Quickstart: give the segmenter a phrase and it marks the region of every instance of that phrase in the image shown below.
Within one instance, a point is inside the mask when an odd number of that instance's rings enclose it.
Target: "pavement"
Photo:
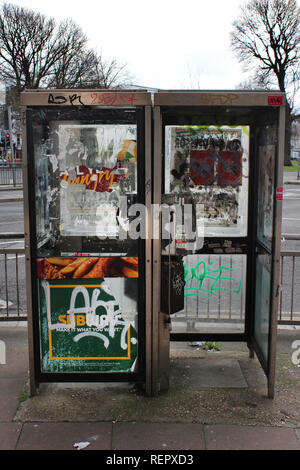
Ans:
[[[275,398],[267,398],[267,383],[266,378],[256,357],[250,358],[245,343],[219,343],[220,350],[205,351],[201,346],[191,346],[187,343],[171,343],[170,356],[170,388],[156,397],[146,397],[134,384],[124,383],[57,383],[41,384],[33,397],[28,394],[28,365],[27,322],[0,322],[0,348],[5,345],[5,355],[1,354],[0,373],[0,450],[103,450],[105,457],[124,454],[115,451],[134,451],[125,455],[139,455],[138,452],[149,450],[156,455],[164,453],[175,455],[186,452],[196,457],[198,452],[208,450],[300,450],[300,337],[300,327],[279,327],[278,332]]]
[[[284,172],[283,176],[283,180],[284,184],[300,184],[300,171],[298,177],[298,172]]]

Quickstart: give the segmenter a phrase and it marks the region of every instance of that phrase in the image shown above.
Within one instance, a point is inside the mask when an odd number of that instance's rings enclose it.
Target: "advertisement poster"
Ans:
[[[164,190],[166,194],[191,194],[195,204],[204,204],[204,228],[205,236],[245,236],[247,232],[248,188],[249,154],[249,140],[250,130],[248,126],[212,126],[166,126],[165,135],[165,169]]]
[[[132,372],[136,370],[137,347],[137,320],[136,316],[137,308],[137,258],[130,258],[112,257],[110,258],[63,258],[38,260],[38,271],[41,341],[41,360],[43,372]]]

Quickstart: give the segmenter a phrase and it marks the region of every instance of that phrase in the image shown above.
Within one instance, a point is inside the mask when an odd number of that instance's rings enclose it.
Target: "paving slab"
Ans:
[[[18,423],[0,423],[0,450],[14,450],[16,446],[18,439],[22,426],[22,424]]]
[[[108,422],[88,423],[24,423],[16,450],[102,450],[111,450],[112,423]]]
[[[182,358],[171,361],[170,378],[171,383],[182,382],[183,379],[187,385],[199,388],[246,388],[247,384],[240,367],[238,360],[234,358],[224,358],[215,353],[214,357],[206,357],[205,359],[197,358]]]
[[[173,423],[152,423],[120,422],[115,424],[114,423],[112,449],[115,450],[199,450],[204,450],[203,427],[199,424]]]
[[[206,450],[300,450],[300,443],[293,428],[250,426],[215,425],[204,426],[206,445]]]
[[[0,422],[4,422],[11,421],[14,417],[16,413],[17,409],[19,405],[19,399],[21,395],[24,390],[24,380],[20,379],[11,379],[7,378],[3,379],[0,378]]]
[[[7,327],[0,324],[0,339],[3,345],[4,345],[5,353],[4,361],[0,365],[0,378],[26,378],[28,375],[29,365],[28,354],[28,350],[27,327],[17,327],[9,326]]]

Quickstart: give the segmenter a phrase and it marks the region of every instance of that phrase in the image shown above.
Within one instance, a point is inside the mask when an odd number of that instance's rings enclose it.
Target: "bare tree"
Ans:
[[[57,25],[52,18],[47,19],[44,15],[16,5],[5,3],[0,12],[0,77],[6,84],[12,86],[17,93],[26,88],[54,87],[59,88],[73,88],[93,86],[104,88],[118,85],[125,67],[118,64],[116,60],[105,61],[93,51],[87,48],[88,39],[82,31],[73,21],[67,20]]]
[[[289,133],[291,121],[290,115],[294,104],[295,95],[299,87],[300,28],[300,11],[295,0],[250,0],[245,6],[241,7],[241,12],[239,18],[233,22],[233,29],[231,33],[231,44],[240,62],[244,64],[246,70],[255,69],[254,82],[271,87],[275,85],[282,91],[286,93],[288,103],[287,110],[287,125],[286,140],[285,163],[290,164],[290,142]]]
[[[52,88],[110,88],[126,86],[126,84],[132,83],[133,78],[126,69],[126,66],[118,63],[116,59],[106,60],[92,50],[84,50],[72,57],[70,53],[68,57],[63,57],[53,66],[53,72],[46,85]]]
[[[97,62],[97,58],[94,52],[90,50],[82,50],[75,53],[70,53],[59,58],[53,66],[49,77],[48,77],[46,85],[50,88],[84,88],[86,84],[91,82],[94,78],[95,74],[95,67]]]
[[[75,53],[80,54],[86,44],[87,40],[85,36],[82,32],[73,22],[67,21],[61,24],[57,27],[53,19],[46,19],[43,15],[15,5],[9,4],[4,4],[0,18],[0,76],[4,82],[16,86],[19,92],[26,88],[38,88],[46,84],[48,79],[53,73],[54,66],[64,57],[70,56],[74,59]]]
[[[128,72],[126,68],[126,64],[119,63],[116,59],[106,60],[101,56],[96,56],[95,75],[95,79],[94,86],[98,87],[101,86],[105,88],[123,87],[133,82],[133,76]]]

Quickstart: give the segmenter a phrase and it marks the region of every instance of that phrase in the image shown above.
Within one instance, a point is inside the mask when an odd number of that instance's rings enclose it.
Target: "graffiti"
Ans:
[[[181,273],[176,273],[178,274],[174,275],[172,286],[174,291],[176,295],[180,295],[182,294],[182,290],[184,286],[184,282],[182,278]]]
[[[233,105],[234,101],[238,99],[238,94],[229,93],[227,94],[204,94],[200,96],[201,104],[204,105],[229,105],[229,106]]]
[[[72,105],[77,102],[78,105],[78,103],[82,105],[83,105],[82,101],[81,100],[81,96],[76,94],[70,95],[68,97],[62,96],[58,96],[60,95],[54,96],[54,95],[50,93],[48,97],[48,103],[51,104],[62,104],[69,103]]]
[[[292,355],[291,359],[293,364],[298,366],[299,368],[300,360],[300,340],[295,340],[291,345],[292,349],[296,349],[295,350],[292,354]]]
[[[223,132],[216,132],[210,131],[208,134],[207,129],[203,130],[196,128],[198,129],[193,130],[193,129],[186,131],[181,131],[180,129],[176,132],[175,143],[175,149],[181,148],[196,149],[215,149],[223,150],[226,144],[224,138]],[[238,140],[237,138],[233,140]],[[235,134],[239,135],[238,133]]]
[[[86,325],[89,327],[96,327],[100,331],[89,331],[79,334],[74,337],[74,341],[77,342],[82,338],[88,336],[95,336],[104,341],[105,348],[107,349],[109,345],[109,338],[101,332],[107,329],[108,331],[108,336],[113,338],[115,334],[115,327],[118,325],[123,325],[123,330],[121,336],[121,349],[127,349],[126,338],[127,331],[130,325],[128,322],[121,321],[121,312],[116,301],[114,300],[107,301],[99,300],[99,296],[101,292],[100,289],[94,289],[92,295],[91,304],[89,300],[89,294],[86,288],[82,286],[78,286],[73,291],[71,297],[70,308],[67,313],[70,315],[70,321],[71,327],[74,327],[74,313],[82,313],[86,315]],[[83,295],[85,306],[83,307],[75,308],[76,299],[79,294]],[[100,315],[96,313],[97,307],[103,307],[106,312],[106,315]]]
[[[125,93],[118,94],[114,93],[98,93],[95,92],[91,93],[91,105],[105,105],[109,106],[131,104],[129,105],[133,106],[135,101],[137,101],[137,98],[136,98],[134,93],[129,94]]]
[[[123,351],[129,349],[129,334],[130,322],[124,321],[118,304],[115,299],[105,300],[101,300],[101,288],[94,288],[91,294],[91,298],[86,286],[78,285],[72,290],[69,308],[64,315],[59,315],[57,319],[59,323],[52,323],[50,319],[51,314],[48,310],[48,324],[50,331],[56,330],[62,332],[77,332],[76,336],[73,337],[73,341],[77,343],[83,338],[92,336],[97,338],[102,341],[106,350],[110,345],[110,339],[115,337],[116,330],[121,329],[120,342],[120,346]],[[42,284],[46,295],[48,306],[50,301],[49,284],[45,280]],[[84,306],[75,307],[78,295],[82,296]],[[53,358],[51,351],[50,352],[50,358]]]
[[[211,295],[218,296],[218,291],[224,291],[231,292],[236,294],[240,293],[242,282],[232,277],[228,277],[222,275],[225,270],[229,271],[229,275],[234,269],[222,265],[215,269],[211,269],[213,262],[206,263],[204,260],[200,260],[194,267],[188,268],[186,264],[184,264],[185,292],[184,296],[186,297],[196,295],[200,295],[208,298]],[[235,289],[231,289],[221,286],[221,280],[225,280],[237,283],[237,287]],[[196,286],[191,284],[194,280],[199,282]],[[208,281],[207,282],[204,288],[204,281]]]
[[[146,182],[145,187],[146,195],[148,195],[151,191],[151,179],[148,179]]]
[[[107,92],[101,93],[93,92],[87,97],[85,94],[82,96],[75,93],[71,95],[55,95],[51,92],[48,96],[48,104],[54,104],[59,105],[68,104],[75,105],[75,104],[84,106],[87,105],[93,105],[116,106],[123,106],[125,105],[134,106],[138,100],[135,93],[115,93]]]

